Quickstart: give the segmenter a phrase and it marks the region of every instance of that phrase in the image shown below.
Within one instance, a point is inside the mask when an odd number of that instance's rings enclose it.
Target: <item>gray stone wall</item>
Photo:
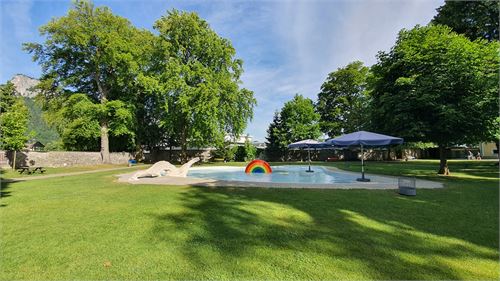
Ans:
[[[143,161],[146,163],[154,163],[158,161],[164,160],[173,163],[180,163],[181,157],[181,150],[176,148],[170,150],[160,150],[152,151],[149,153],[145,153]],[[209,161],[212,157],[211,152],[215,149],[209,148],[204,149],[187,149],[188,160],[189,159],[196,157],[200,158],[203,163]]]
[[[60,151],[41,152],[25,151],[19,152],[18,150],[16,157],[16,167],[34,165],[34,166],[55,167],[78,166],[98,165],[102,163],[100,153],[98,152],[82,152]],[[128,160],[133,158],[130,153],[122,152],[114,152],[110,154],[111,164],[127,164]],[[2,165],[5,166],[5,164],[12,166],[13,152],[0,151],[0,154],[8,161],[3,161]]]

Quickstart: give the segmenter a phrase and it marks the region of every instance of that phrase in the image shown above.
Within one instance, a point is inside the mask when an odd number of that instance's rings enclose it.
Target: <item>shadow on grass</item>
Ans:
[[[374,161],[367,161],[365,167],[366,172],[369,173],[382,174],[396,176],[423,177],[428,177],[428,179],[437,179],[441,178],[437,174],[439,166],[439,162],[433,161],[418,160],[405,162],[397,161],[380,162]],[[498,167],[498,161],[494,160],[470,161],[464,161],[450,160],[448,163],[452,178],[456,176],[462,178],[467,177],[492,180],[498,180],[500,175]],[[315,165],[321,165],[332,166],[349,171],[358,172],[361,170],[361,165],[359,161],[349,161],[347,162],[321,163],[316,162]]]
[[[15,181],[2,178],[1,176],[0,178],[0,207],[6,207],[7,205],[2,199],[8,197],[10,197],[12,192],[8,190],[12,187],[12,185]]]
[[[181,212],[150,214],[156,220],[150,236],[156,242],[178,239],[182,241],[178,246],[194,266],[217,262],[216,260],[207,260],[207,251],[224,258],[219,263],[249,258],[254,259],[264,268],[277,268],[290,274],[315,279],[347,278],[400,279],[427,279],[431,278],[456,280],[466,278],[465,273],[474,274],[462,268],[461,259],[479,260],[496,263],[498,259],[498,200],[498,189],[492,189],[479,195],[468,187],[432,191],[420,191],[416,198],[402,197],[391,191],[272,189],[204,188],[192,188],[184,193],[182,198],[185,210]],[[240,263],[239,268],[243,273],[246,266]],[[488,280],[488,274],[476,278]],[[496,206],[490,210],[485,210],[484,206]],[[179,232],[183,233],[182,237],[172,237]]]

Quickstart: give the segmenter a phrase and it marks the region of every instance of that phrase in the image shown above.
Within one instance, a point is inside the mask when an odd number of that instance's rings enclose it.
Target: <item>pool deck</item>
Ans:
[[[118,181],[126,183],[135,184],[171,185],[184,185],[191,186],[214,187],[245,187],[268,188],[300,188],[323,189],[373,189],[377,190],[384,189],[398,189],[398,177],[374,175],[372,174],[365,174],[365,177],[370,179],[370,182],[339,183],[325,184],[286,183],[253,182],[245,181],[227,181],[210,179],[206,179],[190,177],[174,177],[164,176],[160,177],[140,178],[137,180],[132,180],[128,179],[136,172],[118,175]],[[443,184],[438,182],[416,179],[416,187],[419,189],[426,189],[443,188]],[[324,167],[334,172],[351,175],[359,176],[359,173],[343,171],[333,167]],[[220,166],[221,169],[228,167]],[[212,169],[217,167],[209,167]]]

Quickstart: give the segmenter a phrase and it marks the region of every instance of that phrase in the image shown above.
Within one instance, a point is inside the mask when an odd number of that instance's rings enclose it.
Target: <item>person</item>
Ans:
[[[473,160],[474,159],[474,155],[473,154],[469,149],[467,159],[469,160]]]
[[[481,155],[479,150],[476,156],[476,160],[481,160]]]

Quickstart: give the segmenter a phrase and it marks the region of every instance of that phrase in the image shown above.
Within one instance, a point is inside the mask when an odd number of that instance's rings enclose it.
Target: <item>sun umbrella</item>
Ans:
[[[401,138],[380,134],[364,131],[360,131],[352,133],[343,135],[336,138],[330,139],[325,142],[326,144],[338,146],[342,147],[353,146],[361,146],[362,177],[357,179],[359,181],[371,181],[365,177],[364,172],[364,147],[373,147],[386,146],[394,144],[402,144],[404,140]]]
[[[310,149],[311,148],[316,148],[323,147],[326,145],[325,144],[315,140],[310,139],[306,139],[306,140],[299,141],[288,145],[288,148],[291,149],[304,149],[304,148],[308,149],[308,155],[309,169],[305,172],[313,172],[311,169]]]

